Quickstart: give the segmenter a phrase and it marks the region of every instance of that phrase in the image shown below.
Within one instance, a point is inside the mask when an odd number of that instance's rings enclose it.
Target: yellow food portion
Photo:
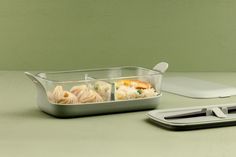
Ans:
[[[122,85],[123,85],[136,88],[137,89],[148,89],[152,87],[150,83],[138,80],[120,80],[116,82],[116,86],[117,88],[121,86]]]
[[[157,92],[152,86],[149,82],[147,82],[139,80],[120,80],[115,82],[116,89],[115,94],[115,99],[118,100],[125,100],[141,98],[152,97],[157,95],[158,94]]]

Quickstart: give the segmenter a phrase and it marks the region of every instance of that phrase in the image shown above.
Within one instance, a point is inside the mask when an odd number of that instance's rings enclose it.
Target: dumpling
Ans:
[[[65,104],[77,104],[78,102],[77,97],[73,94],[67,91],[64,91],[62,86],[56,86],[52,93],[48,93],[49,100],[56,103]]]
[[[77,98],[80,103],[80,98],[83,94],[88,92],[90,90],[88,86],[86,85],[81,85],[79,86],[75,86],[71,88],[70,92],[74,94]]]
[[[77,98],[75,95],[67,91],[64,91],[63,96],[62,98],[57,101],[57,103],[66,104],[77,104],[78,103]]]
[[[101,96],[96,92],[93,90],[90,89],[88,90],[83,91],[78,99],[79,103],[83,103],[94,102],[103,102],[103,100]]]
[[[58,102],[56,101],[60,99],[63,97],[64,91],[62,86],[56,86],[53,91],[51,97],[52,100],[54,100],[54,102]]]
[[[104,101],[108,101],[111,100],[111,91],[112,87],[111,84],[108,83],[103,81],[97,81],[96,83],[95,81],[94,87],[95,91],[102,97]]]
[[[82,92],[80,91],[88,90],[88,89],[87,85],[81,85],[79,86],[73,86],[70,91],[72,93],[76,96],[77,96]]]
[[[97,102],[102,102],[103,100],[103,99],[98,93],[91,89],[86,85],[82,85],[78,86],[75,86],[71,88],[70,92],[74,94],[76,96],[79,103]]]

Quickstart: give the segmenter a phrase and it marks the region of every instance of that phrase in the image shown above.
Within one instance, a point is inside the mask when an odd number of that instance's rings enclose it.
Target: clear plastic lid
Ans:
[[[129,66],[125,67],[118,67],[110,68],[96,69],[78,70],[66,71],[54,72],[38,73],[36,76],[49,81],[58,82],[64,82],[64,83],[72,81],[84,81],[96,79],[97,80],[103,80],[116,79],[135,78],[139,77],[157,75],[161,75],[160,72],[144,68],[138,67]]]

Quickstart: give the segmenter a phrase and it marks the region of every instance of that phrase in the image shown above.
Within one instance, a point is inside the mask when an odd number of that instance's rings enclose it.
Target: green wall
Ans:
[[[126,65],[136,65],[150,68],[160,61],[165,61],[170,62],[170,71],[236,71],[236,0],[0,0],[0,70],[60,70],[115,66]]]

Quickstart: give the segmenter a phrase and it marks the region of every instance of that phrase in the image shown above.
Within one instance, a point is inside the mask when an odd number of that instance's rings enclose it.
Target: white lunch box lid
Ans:
[[[236,88],[230,86],[212,82],[203,80],[177,76],[178,77],[165,77],[163,80],[162,90],[168,92],[188,97],[195,98],[209,98],[228,97],[234,95],[236,95]]]

